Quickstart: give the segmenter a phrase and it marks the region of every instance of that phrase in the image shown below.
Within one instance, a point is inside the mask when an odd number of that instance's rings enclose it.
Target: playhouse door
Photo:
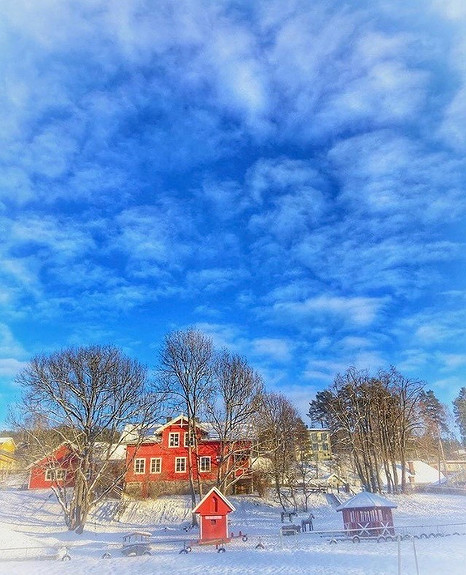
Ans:
[[[203,518],[202,540],[206,540],[217,539],[226,537],[225,528],[226,517],[220,516],[209,516]]]

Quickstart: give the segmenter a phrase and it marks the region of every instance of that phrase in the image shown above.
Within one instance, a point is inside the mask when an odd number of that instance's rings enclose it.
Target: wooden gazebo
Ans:
[[[344,528],[352,536],[366,537],[375,536],[385,536],[394,534],[394,527],[392,513],[392,509],[398,506],[387,499],[377,494],[362,491],[336,508],[336,511],[341,511],[343,516]]]

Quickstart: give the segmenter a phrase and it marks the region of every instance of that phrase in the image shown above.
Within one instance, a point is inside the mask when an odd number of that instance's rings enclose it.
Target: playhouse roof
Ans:
[[[222,510],[227,513],[235,510],[235,508],[229,500],[214,486],[203,498],[197,505],[193,510],[194,513],[203,513],[205,509],[206,504],[214,495],[218,496],[223,503],[225,508]]]
[[[361,509],[384,508],[396,508],[397,505],[380,495],[364,491],[357,494],[342,504],[336,507],[336,511],[341,511],[345,509]]]

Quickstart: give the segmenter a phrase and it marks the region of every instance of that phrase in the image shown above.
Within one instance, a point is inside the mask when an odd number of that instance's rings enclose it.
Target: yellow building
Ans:
[[[5,472],[11,470],[15,465],[16,460],[15,455],[16,445],[12,437],[0,437],[0,472]]]
[[[331,444],[330,439],[330,433],[329,429],[323,428],[312,428],[308,430],[309,434],[310,444],[310,454],[313,459],[324,460],[328,460],[332,458]]]

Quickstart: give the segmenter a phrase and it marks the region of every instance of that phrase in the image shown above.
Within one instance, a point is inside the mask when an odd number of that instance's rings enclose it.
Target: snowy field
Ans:
[[[247,542],[237,537],[228,545],[225,553],[217,553],[214,546],[194,546],[190,554],[178,554],[181,548],[197,538],[197,531],[184,531],[189,522],[189,503],[187,498],[173,497],[144,502],[107,502],[96,510],[82,535],[70,534],[64,526],[57,503],[48,491],[34,492],[5,489],[0,491],[0,575],[65,575],[70,574],[95,575],[204,574],[268,574],[364,575],[405,574],[436,575],[443,574],[458,575],[466,573],[466,498],[462,496],[419,494],[392,498],[399,506],[394,512],[395,526],[430,526],[412,528],[419,531],[436,532],[441,525],[454,523],[458,526],[443,530],[450,536],[392,542],[363,541],[357,545],[347,541],[332,545],[326,537],[305,533],[287,537],[280,537],[280,508],[272,502],[264,502],[252,496],[231,498],[237,510],[230,517],[230,531],[236,534],[240,531],[248,535]],[[141,557],[122,557],[120,549],[122,534],[140,527],[152,534],[153,555]],[[316,530],[342,529],[342,517],[328,503],[323,494],[313,496],[311,503]],[[72,557],[70,561],[59,560],[66,552]],[[299,525],[304,513],[294,520]],[[103,559],[103,553],[109,553],[112,557]],[[255,548],[260,541],[264,548]]]

